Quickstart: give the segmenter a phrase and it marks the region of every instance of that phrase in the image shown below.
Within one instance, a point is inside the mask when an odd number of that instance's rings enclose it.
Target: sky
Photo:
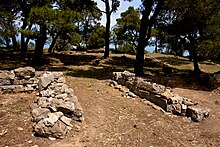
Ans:
[[[114,13],[112,13],[111,18],[111,27],[113,27],[116,23],[116,19],[119,18],[121,13],[127,10],[129,6],[133,6],[135,9],[139,8],[139,7],[141,4],[141,0],[134,0],[130,2],[122,0],[120,2],[120,6],[116,12]],[[105,11],[105,6],[104,2],[103,2],[100,0],[96,0],[99,8],[100,9],[103,11]],[[101,24],[105,26],[106,22],[106,16],[103,12],[102,18],[100,22],[101,22]],[[150,48],[149,45],[146,49],[147,51],[152,52],[154,51],[154,47],[151,46]],[[110,45],[110,47],[115,47],[112,45]]]
[[[116,19],[119,18],[121,13],[127,10],[129,6],[133,6],[135,9],[139,7],[141,4],[141,0],[134,0],[130,2],[122,0],[120,1],[120,5],[117,11],[111,15],[111,27],[116,24]],[[96,0],[99,8],[103,11],[105,11],[105,6],[104,2],[103,2],[100,0]],[[103,25],[105,25],[106,21],[106,15],[103,13],[101,21],[102,26]]]

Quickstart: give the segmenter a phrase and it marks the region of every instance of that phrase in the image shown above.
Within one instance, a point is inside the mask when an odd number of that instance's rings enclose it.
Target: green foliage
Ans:
[[[117,22],[113,29],[114,33],[113,40],[116,45],[120,45],[120,48],[129,48],[132,46],[132,48],[138,47],[137,46],[137,41],[139,33],[138,34],[140,27],[140,15],[138,11],[133,8],[135,7],[129,7],[126,11],[121,13],[121,17],[116,20]],[[124,50],[123,49],[119,49],[122,50]],[[129,47],[128,46],[129,44]],[[125,49],[126,50],[128,49]]]
[[[159,18],[160,21],[158,25],[159,30],[167,34],[161,40],[163,39],[164,43],[168,43],[168,49],[172,52],[184,52],[184,50],[189,50],[190,52],[194,52],[200,56],[203,56],[209,58],[214,58],[215,55],[219,56],[219,39],[220,35],[219,23],[220,25],[219,13],[220,3],[216,1],[212,0],[198,0],[192,1],[178,0],[166,0],[166,6],[163,12]]]
[[[117,52],[121,53],[134,54],[134,50],[135,50],[133,45],[128,43],[124,43],[123,45],[119,45],[118,48]]]
[[[105,31],[106,31],[105,27],[99,24],[97,24],[91,33],[91,34],[88,39],[88,45],[90,49],[100,48],[104,47],[105,43]]]

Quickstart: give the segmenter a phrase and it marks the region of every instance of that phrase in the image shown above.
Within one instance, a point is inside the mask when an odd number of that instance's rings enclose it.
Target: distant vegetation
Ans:
[[[88,50],[105,47],[103,58],[109,58],[109,44],[114,44],[116,52],[136,54],[134,66],[134,71],[136,75],[144,75],[144,61],[145,47],[148,45],[154,45],[156,54],[165,48],[166,53],[182,56],[185,51],[189,52],[190,59],[193,63],[194,69],[194,74],[199,75],[202,73],[199,66],[200,60],[210,60],[220,63],[220,4],[218,0],[141,0],[142,4],[140,8],[136,10],[131,6],[125,11],[121,13],[120,18],[117,19],[117,24],[110,29],[111,18],[111,14],[117,11],[120,4],[120,0],[100,0],[106,5],[104,10],[98,7],[96,2],[92,0],[9,0],[2,0],[0,4],[0,46],[7,49],[12,49],[16,52],[20,52],[22,56],[21,62],[31,60],[31,66],[38,66],[43,64],[44,45],[49,45],[48,52],[52,54],[55,51],[70,50],[74,49],[79,50]],[[101,19],[102,14],[106,14],[106,27],[97,22]],[[30,57],[26,56],[28,49],[33,49],[35,53]]]

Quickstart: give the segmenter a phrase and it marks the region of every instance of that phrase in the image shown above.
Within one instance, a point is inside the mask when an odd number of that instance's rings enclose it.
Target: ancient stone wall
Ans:
[[[189,99],[181,96],[175,93],[171,88],[155,83],[151,83],[140,77],[135,77],[135,74],[126,71],[122,72],[114,72],[113,75],[113,80],[115,81],[111,81],[110,84],[112,86],[117,86],[117,84],[120,84],[127,87],[130,91],[142,98],[147,100],[155,104],[163,109],[164,111],[169,112],[176,115],[180,115],[189,117],[194,121],[200,121],[204,118],[209,116],[210,109],[198,107],[200,106],[196,105],[198,104],[193,102]],[[129,92],[127,93],[131,95]]]
[[[14,70],[8,71],[0,71],[0,93],[7,93],[11,92],[15,93],[20,92],[27,92],[38,91],[35,99],[31,106],[31,113],[33,125],[33,129],[35,133],[41,136],[48,137],[59,138],[63,138],[72,128],[71,120],[81,121],[84,119],[82,115],[82,109],[75,94],[74,95],[74,90],[65,84],[65,78],[62,72],[43,72],[35,71],[35,69],[31,67],[27,67],[23,68],[19,68]]]

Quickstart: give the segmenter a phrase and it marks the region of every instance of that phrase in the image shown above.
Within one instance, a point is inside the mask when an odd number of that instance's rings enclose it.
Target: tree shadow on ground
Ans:
[[[131,58],[129,58],[125,56],[120,56],[122,57],[113,57],[109,60],[106,62],[104,63],[106,64],[114,66],[118,66],[122,67],[123,66],[129,68],[133,68],[135,60]]]
[[[96,79],[101,80],[111,79],[113,74],[113,72],[119,71],[123,71],[122,70],[114,69],[107,67],[98,67],[100,68],[94,67],[90,67],[90,68],[86,70],[78,69],[71,71],[67,72],[66,75],[67,76],[79,77],[88,78],[92,78]]]
[[[130,70],[132,72],[134,64],[134,59],[127,56],[117,55],[112,56],[111,58],[102,60],[100,64],[96,66],[92,64],[92,60],[100,57],[96,54],[70,54],[72,55],[66,54],[56,54],[52,55],[46,54],[44,56],[44,65],[37,67],[36,66],[36,70],[47,71],[63,71],[68,76],[88,78],[92,78],[100,80],[112,79],[112,73],[118,71]],[[165,74],[162,69],[163,65],[163,62],[159,62],[152,59],[146,58],[144,62],[145,75],[144,77],[149,81],[164,85],[173,88],[180,87],[178,88],[183,88],[199,90],[209,90],[207,91],[213,90],[214,87],[210,86],[208,82],[203,81],[193,74],[192,70],[181,70],[174,68],[169,67],[172,69],[172,73],[168,75]],[[28,64],[23,61],[21,56],[17,53],[10,53],[6,53],[0,54],[0,69],[5,69],[9,70],[15,68],[27,66]],[[175,58],[175,63],[172,62],[172,64],[188,64],[189,62],[182,59]],[[59,59],[61,64],[55,66],[50,63],[50,58]],[[174,58],[167,57],[163,57],[163,61],[167,61]],[[83,67],[86,66],[86,68]]]
[[[190,61],[189,60],[176,57],[157,57],[156,59],[160,60],[161,62],[166,63],[172,65],[178,65],[189,64],[192,62]]]
[[[92,55],[84,55],[86,54],[82,55],[84,54],[80,55],[76,55],[72,54],[73,55],[61,54],[53,54],[55,55],[50,55],[50,57],[53,57],[59,59],[65,66],[72,65],[90,65],[92,60],[96,59],[97,57],[98,56]]]

